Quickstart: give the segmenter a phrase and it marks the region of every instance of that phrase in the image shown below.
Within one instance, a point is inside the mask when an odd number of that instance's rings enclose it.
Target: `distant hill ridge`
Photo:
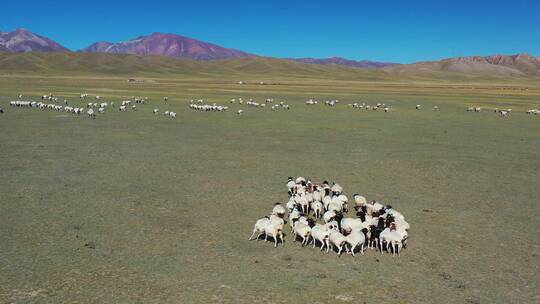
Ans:
[[[451,72],[469,74],[481,74],[499,76],[540,76],[540,57],[535,57],[528,54],[518,54],[516,55],[473,56],[443,59],[439,61],[429,61],[410,64],[401,64],[363,60],[359,61],[338,57],[322,58],[299,58],[277,59],[301,63],[331,66],[343,66],[361,68],[380,69],[392,75],[427,75],[440,72]],[[220,46],[175,34],[169,34],[156,32],[146,36],[140,36],[131,40],[116,43],[103,41],[94,43],[86,48],[78,52],[83,53],[96,53],[129,54],[146,56],[155,55],[202,61],[247,58],[263,58],[240,50]],[[0,52],[72,52],[53,40],[33,33],[25,29],[18,29],[12,32],[0,32]],[[261,61],[253,61],[260,65]],[[271,61],[274,65],[278,61]]]
[[[454,72],[472,74],[486,74],[504,76],[502,75],[517,76],[540,76],[540,57],[535,57],[528,54],[519,54],[515,55],[472,56],[463,57],[449,58],[438,61],[431,61],[421,62],[405,65],[393,66],[384,69],[390,73],[405,74],[424,74],[439,71]]]
[[[330,57],[328,58],[290,58],[289,60],[306,63],[317,64],[330,65],[330,64],[350,66],[350,67],[367,68],[380,68],[392,66],[399,65],[398,63],[380,62],[365,60],[358,61],[346,59],[341,57]]]

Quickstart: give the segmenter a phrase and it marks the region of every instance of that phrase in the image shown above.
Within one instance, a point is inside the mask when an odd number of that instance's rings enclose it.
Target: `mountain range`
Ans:
[[[287,58],[290,60],[305,63],[313,64],[332,65],[342,65],[351,67],[364,68],[380,68],[399,65],[398,63],[380,62],[365,60],[358,61],[354,60],[347,59],[340,57],[331,57],[327,58]]]
[[[338,57],[322,58],[298,58],[276,59],[307,64],[314,64],[332,66],[343,66],[359,68],[379,69],[387,73],[397,75],[426,75],[438,72],[450,72],[468,74],[481,74],[503,76],[540,76],[540,58],[525,54],[515,55],[475,56],[450,58],[437,61],[429,61],[410,64],[404,64],[370,61],[366,60],[358,61]],[[174,34],[154,33],[147,36],[141,36],[125,42],[97,42],[77,52],[81,53],[95,53],[128,54],[144,56],[155,55],[202,61],[249,58],[253,59],[262,57],[239,50],[225,47]],[[18,29],[12,32],[0,32],[0,52],[72,52],[57,42],[24,29]]]
[[[29,52],[33,51],[38,52],[69,52],[69,49],[66,48],[52,40],[42,36],[33,33],[25,29],[18,29],[12,32],[0,32],[0,50],[14,52]]]
[[[127,54],[146,55],[158,55],[175,57],[180,58],[187,58],[195,60],[214,60],[255,56],[236,49],[226,48],[213,44],[178,35],[174,34],[154,33],[147,36],[141,36],[131,40],[124,42],[113,43],[109,42],[97,42],[80,51],[85,52],[98,52]]]

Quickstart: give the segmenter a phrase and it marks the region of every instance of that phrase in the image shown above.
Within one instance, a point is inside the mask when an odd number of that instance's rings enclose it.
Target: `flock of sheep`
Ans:
[[[321,251],[325,249],[327,253],[335,249],[339,256],[344,251],[354,256],[358,250],[363,255],[366,247],[382,252],[386,251],[398,256],[402,248],[406,248],[408,236],[409,225],[402,214],[389,205],[384,205],[376,201],[368,203],[365,197],[358,194],[353,194],[354,204],[354,213],[349,209],[347,196],[343,192],[343,188],[334,182],[331,186],[327,181],[317,184],[303,177],[293,178],[289,176],[287,184],[289,199],[285,206],[280,203],[275,204],[270,214],[256,221],[250,240],[259,239],[264,236],[264,240],[273,239],[275,248],[280,243],[284,244],[284,231],[286,223],[286,214],[294,241],[301,241],[302,247],[312,244],[312,248],[319,247]],[[346,217],[351,212],[354,216]]]
[[[274,104],[274,99],[272,98],[268,98],[263,101],[265,102],[260,102],[260,103],[253,100],[253,98],[251,98],[245,103],[248,107],[261,108],[266,108],[267,104],[273,104],[269,107],[273,110],[283,109],[290,110],[290,106],[289,105],[284,103],[285,102],[281,102]],[[238,104],[243,106],[244,102],[243,98],[232,98],[230,101],[231,104],[238,103]],[[243,113],[243,109],[239,109],[237,112],[238,116],[239,115]]]
[[[79,115],[86,114],[92,118],[96,118],[96,114],[102,114],[106,112],[108,108],[115,108],[115,102],[98,102],[102,97],[98,95],[92,95],[96,102],[89,102],[84,106],[75,107],[69,105],[67,100],[64,100],[64,105],[59,104],[58,97],[51,94],[41,95],[42,102],[28,101],[22,100],[22,94],[18,95],[19,100],[11,101],[10,105],[16,107],[27,107],[38,108],[44,110],[62,111]],[[233,104],[244,105],[255,108],[266,108],[268,104],[272,110],[284,109],[289,110],[290,106],[284,102],[274,103],[274,98],[268,98],[261,102],[257,102],[250,98],[246,101],[241,98],[232,98],[229,102]],[[202,98],[197,100],[192,100],[189,104],[190,109],[203,112],[228,112],[230,107],[214,103],[210,104],[205,103]],[[390,108],[386,103],[379,103],[370,105],[363,102],[347,103],[348,107],[353,109],[390,112]],[[137,111],[137,104],[141,103],[145,104],[149,101],[147,97],[142,98],[133,96],[130,99],[122,101],[118,108],[119,112],[125,112],[129,110]],[[311,106],[319,104],[323,104],[330,107],[334,107],[341,102],[338,100],[327,100],[323,102],[314,99],[305,100],[306,105]],[[504,118],[508,117],[513,109],[500,109],[496,108],[492,111]],[[177,112],[167,110],[163,112],[163,116],[171,118],[176,118]],[[478,106],[471,106],[467,108],[467,112],[483,112],[482,108]],[[526,114],[532,115],[536,115],[540,114],[540,110],[535,109],[526,110]],[[86,93],[81,93],[79,99],[84,100],[91,96]],[[152,112],[157,115],[161,112],[158,108],[154,108]],[[243,109],[238,109],[236,114],[241,116],[244,112]],[[422,106],[418,104],[414,108],[421,111]],[[439,111],[439,106],[434,106],[433,111]],[[164,97],[163,100],[168,101],[169,97]],[[0,113],[4,113],[4,110],[0,108]]]
[[[194,110],[206,112],[210,111],[215,112],[227,112],[229,107],[225,106],[218,105],[215,103],[211,104],[213,105],[207,104],[205,104],[203,99],[196,100],[198,101],[191,100],[189,107]]]
[[[512,111],[512,109],[501,109],[495,108],[494,107],[493,112],[500,115],[501,117],[506,118],[507,118]],[[467,108],[467,112],[474,112],[479,113],[483,111],[481,107],[477,106],[471,106]],[[530,114],[528,110],[526,113],[529,114]]]
[[[58,98],[52,94],[41,96],[42,102],[19,100],[10,101],[10,105],[14,107],[31,108],[35,108],[43,110],[50,110],[76,114],[78,115],[82,114],[86,114],[90,117],[95,119],[97,114],[104,114],[108,108],[115,108],[115,104],[114,101],[109,102],[87,102],[85,107],[83,106],[76,107],[70,106],[68,100],[63,101],[64,105],[59,104]],[[141,103],[146,104],[149,98],[140,98],[132,96],[131,100],[123,100],[118,108],[119,112],[126,112],[129,108],[133,111],[137,111],[137,107],[136,103]],[[170,111],[165,111],[164,116],[172,118],[176,118],[176,112]],[[82,93],[79,98],[82,100],[86,100],[90,95],[86,93]],[[94,95],[94,100],[99,100],[102,98],[98,95]],[[154,109],[153,114],[159,114],[159,109]],[[18,98],[22,99],[23,95],[19,93]],[[168,97],[164,97],[164,101],[168,101]],[[0,108],[0,113],[3,113],[3,109]]]

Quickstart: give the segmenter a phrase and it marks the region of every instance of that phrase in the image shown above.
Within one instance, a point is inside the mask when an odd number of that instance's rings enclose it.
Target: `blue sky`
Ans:
[[[77,50],[97,41],[122,41],[154,32],[174,33],[261,55],[280,57],[322,57],[339,56],[357,60],[364,59],[405,63],[468,55],[512,54],[526,52],[540,57],[540,0],[486,1],[439,0],[427,1],[401,0],[351,1],[221,1],[214,3],[207,1],[150,1],[139,4],[135,1],[87,1],[82,4],[62,0],[58,1],[8,1],[2,4],[2,17],[0,21],[0,30],[9,31],[23,27],[52,39],[73,50]]]

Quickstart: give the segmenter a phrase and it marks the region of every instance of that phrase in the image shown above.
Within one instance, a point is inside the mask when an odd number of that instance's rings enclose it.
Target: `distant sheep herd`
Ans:
[[[376,201],[368,202],[366,198],[359,194],[353,194],[353,201],[354,216],[346,217],[345,215],[350,213],[348,197],[343,193],[343,188],[338,184],[325,181],[321,183],[314,183],[309,179],[302,177],[294,178],[289,176],[286,186],[289,199],[284,205],[278,202],[273,207],[270,214],[256,220],[252,233],[249,240],[262,238],[266,241],[272,239],[276,248],[279,243],[284,244],[284,233],[287,217],[293,241],[300,241],[302,247],[311,245],[327,252],[334,251],[339,255],[345,252],[355,256],[358,252],[363,255],[366,248],[376,250],[381,253],[388,252],[399,257],[402,248],[406,248],[410,226],[405,220],[405,216],[389,205],[384,205]]]
[[[46,94],[41,96],[41,101],[33,101],[23,100],[23,94],[18,94],[18,99],[10,102],[12,107],[33,108],[70,113],[77,115],[85,114],[89,117],[96,118],[98,114],[104,114],[110,109],[115,109],[115,101],[103,102],[101,95],[91,95],[87,93],[81,93],[79,97],[81,101],[89,98],[93,98],[94,102],[88,102],[83,105],[73,106],[67,100],[59,101],[58,97],[52,94]],[[282,109],[287,110],[291,109],[290,105],[283,101],[275,102],[273,98],[267,98],[260,102],[255,101],[252,97],[246,100],[240,97],[230,99],[229,103],[250,108],[257,108],[262,109],[269,108],[274,111]],[[202,99],[190,100],[189,107],[192,111],[204,112],[229,112],[229,106],[206,102]],[[367,111],[382,111],[386,113],[391,111],[391,106],[385,103],[368,104],[364,102],[347,103],[348,108]],[[137,104],[147,104],[150,100],[146,97],[139,97],[131,96],[131,98],[121,101],[118,107],[118,112],[138,111]],[[314,106],[322,104],[331,108],[335,107],[341,103],[336,99],[331,99],[320,102],[315,99],[309,99],[304,102],[308,106]],[[152,113],[155,115],[162,113],[163,116],[173,119],[177,117],[177,112],[166,110],[162,112],[157,108],[153,108]],[[504,118],[508,118],[513,109],[501,109],[495,108],[487,111],[494,112]],[[465,110],[476,113],[487,112],[479,106],[469,106]],[[540,110],[536,109],[531,109],[524,112],[528,115],[536,115],[540,114]],[[241,108],[236,110],[237,116],[242,116],[246,111]],[[413,107],[418,111],[422,110],[422,105],[418,104]],[[169,97],[163,97],[164,104],[168,104]],[[439,106],[434,106],[431,110],[436,111],[440,110]],[[0,107],[0,114],[4,113],[4,109]]]

